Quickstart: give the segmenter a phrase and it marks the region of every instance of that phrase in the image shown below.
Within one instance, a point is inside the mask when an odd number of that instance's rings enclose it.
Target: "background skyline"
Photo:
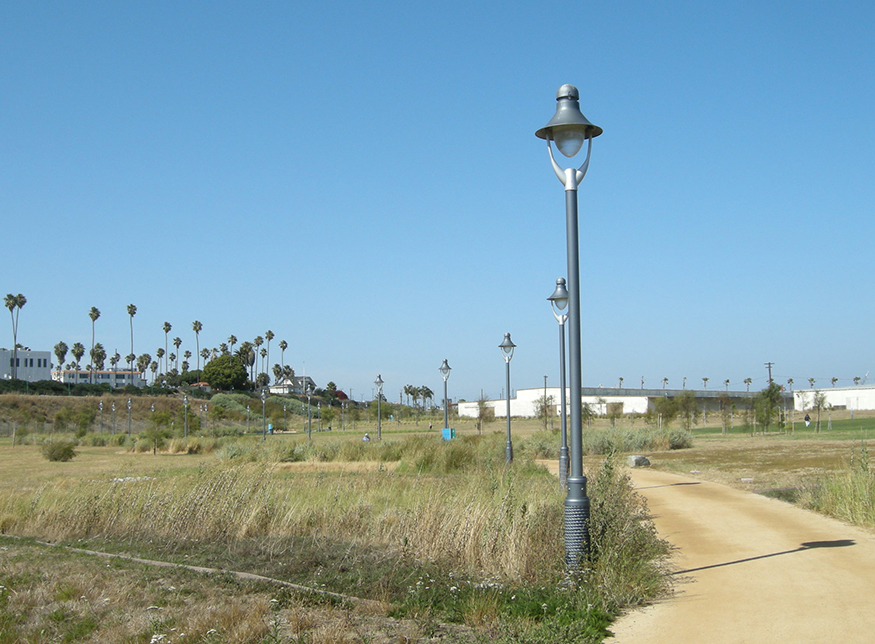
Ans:
[[[536,132],[554,114],[556,89],[565,82],[579,87],[583,114],[603,129],[580,193],[583,386],[644,386],[700,387],[705,376],[710,387],[765,387],[769,360],[778,383],[850,384],[873,368],[872,342],[873,138],[874,8],[847,2],[670,2],[579,3],[555,12],[531,2],[470,4],[453,1],[436,5],[401,3],[7,3],[0,8],[0,72],[5,92],[0,105],[0,202],[7,238],[0,290],[27,296],[18,331],[21,344],[49,352],[59,340],[90,346],[90,307],[100,308],[95,337],[111,352],[129,353],[128,303],[137,305],[134,346],[138,355],[164,346],[164,320],[194,353],[193,320],[203,322],[199,346],[213,348],[233,333],[243,342],[272,329],[271,362],[279,362],[278,341],[287,340],[286,362],[317,381],[369,399],[378,372],[391,401],[406,384],[429,386],[441,398],[440,362],[450,363],[449,395],[454,399],[501,395],[505,368],[498,346],[507,331],[518,346],[511,367],[512,389],[558,385],[558,329],[546,299],[565,270],[564,194]],[[12,347],[9,318],[0,329],[0,346]]]

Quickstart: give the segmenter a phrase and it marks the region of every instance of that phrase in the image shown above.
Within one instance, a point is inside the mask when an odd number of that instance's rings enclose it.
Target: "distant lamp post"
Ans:
[[[379,373],[374,383],[376,387],[377,391],[378,413],[377,417],[378,429],[378,440],[381,440],[381,404],[382,394],[384,382],[382,379]]]
[[[499,346],[502,352],[506,365],[506,415],[507,419],[506,430],[506,463],[509,464],[513,462],[513,450],[511,434],[511,410],[510,399],[511,395],[510,388],[510,364],[516,345],[512,342],[510,333],[505,333],[504,339]]]
[[[112,420],[112,433],[114,436],[116,429],[116,414],[115,416],[116,406],[114,400],[111,404]]]
[[[99,403],[100,421],[100,432],[102,435],[103,429],[103,414],[104,404],[102,399]]]
[[[128,421],[128,430],[127,432],[130,437],[131,434],[131,426],[132,424],[131,419],[132,403],[132,399],[129,398],[127,401]]]
[[[265,441],[266,439],[266,416],[265,409],[266,411],[267,389],[263,388],[261,392],[262,410],[262,440]]]
[[[187,438],[188,428],[188,405],[189,403],[187,395],[184,395],[183,401],[184,409],[184,438]]]
[[[565,489],[567,485],[567,481],[569,462],[567,439],[566,404],[566,374],[565,323],[568,317],[566,311],[568,303],[568,292],[566,288],[566,279],[558,278],[556,282],[556,288],[554,292],[548,299],[551,303],[554,315],[559,325],[560,377],[560,383],[561,443],[559,459],[559,468],[560,488]]]
[[[311,412],[311,401],[312,387],[308,384],[306,391],[307,399],[308,403],[307,412],[307,424],[308,440],[311,440],[312,421]]]
[[[592,147],[592,139],[602,134],[603,130],[586,119],[579,108],[579,93],[576,87],[567,84],[560,87],[556,95],[557,104],[555,114],[547,124],[534,134],[547,142],[549,157],[556,176],[564,186],[566,206],[566,234],[568,291],[569,355],[571,460],[567,494],[564,505],[565,535],[565,561],[567,569],[577,569],[586,557],[589,549],[589,500],[586,494],[586,478],[583,474],[582,433],[582,398],[580,288],[578,218],[578,188],[587,173]],[[552,141],[566,158],[573,158],[587,144],[586,159],[577,169],[560,167],[554,157]]]
[[[448,395],[447,382],[450,375],[451,369],[446,358],[439,369],[442,376],[444,384],[444,428],[448,429]]]

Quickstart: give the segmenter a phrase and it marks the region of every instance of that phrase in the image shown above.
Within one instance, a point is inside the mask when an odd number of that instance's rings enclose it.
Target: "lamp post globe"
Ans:
[[[267,388],[262,388],[260,397],[262,402],[262,440],[265,441],[266,439],[266,420],[265,409],[267,397],[268,397]]]
[[[565,325],[567,318],[568,293],[566,287],[566,279],[558,278],[556,282],[556,290],[547,298],[551,303],[553,314],[559,325],[560,373],[560,386],[561,442],[559,460],[559,476],[561,489],[566,489],[567,481],[569,460],[567,438],[566,377]]]
[[[446,358],[439,369],[442,376],[444,384],[444,429],[448,429],[448,399],[447,382],[450,375],[451,369]]]
[[[381,404],[382,394],[384,382],[382,379],[379,373],[374,383],[376,387],[377,391],[378,412],[377,416],[378,428],[378,440],[381,440]]]
[[[588,554],[589,547],[589,500],[586,494],[586,478],[583,474],[582,443],[582,412],[580,286],[578,216],[578,187],[588,171],[593,139],[602,134],[603,130],[589,121],[580,111],[578,89],[568,84],[559,87],[556,98],[557,102],[555,114],[547,124],[535,132],[536,137],[546,140],[551,164],[555,173],[565,190],[566,212],[566,226],[569,356],[570,421],[570,472],[564,508],[565,530],[565,562],[568,569],[577,569]],[[551,142],[555,142],[560,152],[569,159],[576,156],[586,142],[587,147],[585,161],[577,168],[562,168],[555,159]]]
[[[506,365],[506,463],[509,464],[513,462],[513,450],[511,434],[511,410],[510,399],[511,395],[510,388],[510,364],[516,345],[512,342],[510,333],[505,333],[504,339],[499,346],[502,352]]]

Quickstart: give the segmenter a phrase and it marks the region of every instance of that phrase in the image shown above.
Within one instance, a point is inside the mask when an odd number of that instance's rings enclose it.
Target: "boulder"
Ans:
[[[646,467],[651,465],[649,459],[644,456],[640,455],[631,455],[627,457],[627,465],[630,467]]]

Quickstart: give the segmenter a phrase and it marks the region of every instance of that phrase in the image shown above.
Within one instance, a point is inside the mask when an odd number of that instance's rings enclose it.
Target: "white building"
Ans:
[[[720,411],[722,404],[727,401],[740,409],[749,404],[750,400],[756,396],[758,392],[743,392],[719,390],[685,390],[584,387],[582,391],[582,402],[589,405],[595,414],[602,416],[613,414],[623,415],[632,414],[644,414],[655,407],[655,399],[667,397],[672,398],[687,393],[695,394],[697,407],[700,411],[715,412]],[[560,401],[561,390],[557,387],[547,388],[542,387],[530,389],[519,389],[510,401],[510,412],[512,417],[537,417],[538,400],[546,396],[552,399],[551,414],[558,416],[561,412]],[[460,417],[478,417],[478,402],[458,402],[458,413]],[[487,401],[485,405],[494,410],[495,417],[506,417],[507,403],[505,399]],[[570,401],[570,390],[566,388],[566,400]],[[789,403],[789,393],[785,395]]]
[[[128,370],[94,370],[93,375],[93,384],[108,384],[112,388],[119,388],[131,384],[140,388],[144,387],[148,384],[142,372]],[[75,384],[92,384],[91,371],[81,370],[58,370],[51,372],[51,379],[57,382]]]
[[[308,376],[292,376],[290,377],[283,377],[278,381],[270,386],[269,390],[271,394],[279,395],[298,394],[304,394],[309,387],[311,391],[315,391],[316,387],[315,382]]]
[[[825,406],[829,406],[835,409],[846,409],[851,411],[860,410],[875,410],[875,385],[849,387],[835,387],[820,389],[797,390],[793,392],[794,402],[794,409],[798,411],[810,410],[814,408],[814,399],[816,394],[823,394]]]
[[[15,353],[8,349],[0,349],[0,379],[11,379],[13,375],[13,361],[16,361],[17,379],[32,382],[51,379],[51,351],[34,351],[19,348]]]

